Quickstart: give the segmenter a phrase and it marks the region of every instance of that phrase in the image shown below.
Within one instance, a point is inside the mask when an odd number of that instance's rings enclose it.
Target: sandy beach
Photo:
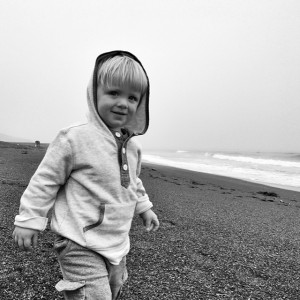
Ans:
[[[160,219],[161,227],[157,233],[146,233],[138,216],[134,218],[131,234],[131,250],[128,256],[129,279],[124,287],[122,299],[138,300],[145,299],[299,299],[300,278],[300,222],[299,218],[300,206],[300,193],[261,185],[235,179],[156,165],[143,164],[141,178],[154,205],[154,209]],[[40,235],[38,248],[28,253],[21,252],[15,248],[11,237],[14,217],[18,211],[20,197],[44,154],[45,149],[36,149],[31,146],[1,143],[0,148],[0,254],[0,299],[63,299],[54,289],[55,283],[60,280],[59,267],[52,249],[53,234],[48,229]]]

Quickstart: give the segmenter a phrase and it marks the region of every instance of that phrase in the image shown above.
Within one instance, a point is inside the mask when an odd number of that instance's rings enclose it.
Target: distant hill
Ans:
[[[0,133],[0,141],[10,142],[14,142],[29,143],[33,142],[33,141],[22,138],[15,137],[7,135]]]

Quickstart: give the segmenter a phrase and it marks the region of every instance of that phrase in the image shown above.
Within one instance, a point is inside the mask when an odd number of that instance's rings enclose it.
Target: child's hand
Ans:
[[[140,216],[143,220],[144,225],[146,226],[146,230],[149,232],[153,230],[154,231],[156,231],[159,227],[159,223],[157,215],[150,209],[146,211],[145,212],[140,214]]]
[[[16,245],[22,250],[26,250],[25,251],[33,249],[31,248],[37,246],[38,232],[40,231],[34,229],[19,227],[20,226],[15,226],[15,229],[13,233],[13,237]]]

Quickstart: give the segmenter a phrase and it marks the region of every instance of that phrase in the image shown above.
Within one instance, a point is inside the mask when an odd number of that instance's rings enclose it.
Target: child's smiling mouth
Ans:
[[[128,114],[124,112],[120,112],[112,111],[112,113],[119,115],[120,115],[124,116]]]

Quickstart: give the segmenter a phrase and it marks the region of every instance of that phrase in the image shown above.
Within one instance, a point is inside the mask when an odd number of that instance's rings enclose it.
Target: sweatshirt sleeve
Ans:
[[[72,162],[72,151],[69,139],[68,140],[66,131],[61,131],[49,146],[43,159],[35,173],[31,179],[28,186],[22,196],[20,202],[19,214],[15,218],[14,225],[39,230],[45,230],[48,220],[47,216],[48,212],[54,204],[58,190],[66,181],[71,172],[73,163]]]
[[[139,156],[137,170],[137,175],[136,179],[137,187],[137,191],[138,201],[136,207],[136,211],[135,209],[136,214],[140,214],[148,210],[153,207],[153,205],[148,196],[143,185],[142,181],[139,177],[141,170],[141,153],[139,150]]]

